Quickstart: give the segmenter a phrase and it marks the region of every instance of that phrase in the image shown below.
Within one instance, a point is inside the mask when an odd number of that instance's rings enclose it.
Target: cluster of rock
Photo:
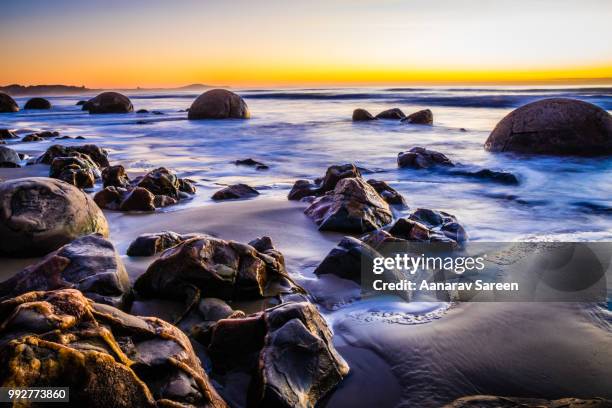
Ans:
[[[297,180],[288,196],[289,200],[295,200],[306,199],[310,201],[309,207],[305,209],[305,214],[312,218],[321,230],[325,230],[362,233],[382,227],[392,221],[392,212],[389,204],[396,205],[406,205],[400,194],[386,183],[375,180],[364,180],[359,169],[353,164],[345,164],[343,165],[335,165],[328,168],[324,177],[313,182],[306,180]]]
[[[157,208],[173,205],[195,193],[196,189],[192,181],[178,178],[175,173],[164,167],[156,168],[143,175],[130,180],[122,165],[104,167],[102,173],[103,189],[94,195],[94,201],[102,208],[111,210],[128,211],[153,211]]]
[[[366,110],[361,108],[353,110],[352,121],[371,121],[380,119],[389,120],[399,120],[405,123],[427,125],[433,125],[433,113],[428,109],[418,111],[406,116],[402,110],[398,108],[394,108],[386,110],[374,116]]]
[[[35,163],[50,164],[49,177],[59,179],[80,188],[93,188],[95,181],[101,177],[101,169],[109,166],[108,155],[107,151],[93,144],[85,144],[87,145],[73,146],[52,145],[40,156],[35,161]]]

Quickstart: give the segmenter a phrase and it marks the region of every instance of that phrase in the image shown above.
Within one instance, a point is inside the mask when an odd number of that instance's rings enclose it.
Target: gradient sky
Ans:
[[[612,0],[315,0],[301,1],[283,0],[159,1],[14,0],[0,2],[0,53],[2,60],[0,84],[18,83],[25,84],[59,83],[92,87],[174,86],[195,83],[241,86],[325,84],[374,84],[521,82],[527,83],[537,81],[568,82],[593,78],[612,78]]]

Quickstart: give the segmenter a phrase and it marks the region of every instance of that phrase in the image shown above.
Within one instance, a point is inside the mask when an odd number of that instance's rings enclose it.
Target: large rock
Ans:
[[[47,292],[30,292],[0,303],[0,362],[0,384],[5,387],[70,387],[70,406],[99,408],[112,407],[188,407],[227,408],[226,404],[216,392],[203,369],[187,337],[177,328],[157,318],[131,316],[111,306],[92,302],[74,288]]]
[[[426,149],[422,147],[413,147],[408,151],[399,153],[397,160],[398,166],[402,168],[407,168],[422,169],[437,166],[442,166],[453,167],[454,164],[448,157],[441,153],[436,151]]]
[[[45,153],[40,156],[36,159],[36,162],[50,165],[55,158],[73,156],[75,152],[86,155],[100,168],[104,168],[109,166],[108,156],[108,152],[104,149],[92,144],[85,144],[87,145],[71,146],[53,145],[48,148]]]
[[[368,111],[364,109],[358,108],[353,111],[352,117],[352,121],[370,121],[375,120],[377,119],[368,112]]]
[[[612,400],[600,398],[591,398],[587,399],[575,398],[565,398],[554,400],[550,400],[538,398],[528,398],[506,397],[486,395],[474,395],[460,398],[443,407],[444,408],[612,408]]]
[[[126,188],[130,185],[130,181],[125,170],[124,166],[120,165],[115,165],[104,168],[101,175],[103,182],[103,187],[109,187],[109,186]]]
[[[56,179],[34,177],[11,180],[0,184],[0,252],[6,255],[29,256],[37,256],[44,255],[70,242],[80,236],[92,233],[100,233],[104,236],[108,236],[108,224],[101,210],[89,196],[72,185]]]
[[[332,249],[314,271],[316,275],[332,274],[344,279],[352,280],[357,283],[361,283],[362,268],[365,268],[364,261],[369,260],[371,264],[374,259],[381,256],[377,251],[357,238],[347,236],[342,239],[335,248]]]
[[[433,113],[428,109],[424,109],[426,110],[421,110],[413,113],[402,119],[401,121],[406,123],[426,125],[433,125]]]
[[[299,200],[305,197],[312,196],[320,196],[334,189],[339,180],[346,178],[361,178],[361,171],[352,163],[348,163],[341,165],[333,165],[328,168],[323,178],[311,182],[307,180],[297,180],[289,193],[288,198],[290,200]]]
[[[96,164],[86,155],[74,151],[73,156],[63,157],[58,157],[54,158],[50,166],[49,177],[59,179],[80,188],[93,188],[95,180],[100,174]]]
[[[8,147],[4,146],[0,146],[0,167],[19,167],[20,159],[18,154],[12,149]]]
[[[312,408],[348,374],[350,368],[333,346],[331,331],[315,306],[307,302],[290,302],[268,309],[263,312],[241,318],[231,318],[220,320],[212,329],[208,350],[213,366],[213,373],[222,376],[229,372],[243,372],[250,375],[249,384],[239,391],[243,393],[248,389],[248,398],[245,405],[252,407]]]
[[[390,119],[400,120],[406,117],[406,116],[401,109],[397,108],[393,108],[381,112],[375,116],[378,119],[387,119],[392,120]]]
[[[304,211],[306,215],[312,218],[321,230],[360,233],[367,232],[381,227],[391,222],[392,214],[388,204],[376,191],[373,187],[368,184],[361,178],[344,178],[337,183],[334,190],[314,200],[308,208]]]
[[[17,139],[18,137],[14,132],[9,129],[3,128],[1,129],[0,130],[0,140],[9,139]]]
[[[88,110],[90,114],[126,113],[133,112],[133,105],[128,97],[122,94],[115,92],[104,92],[89,100],[86,104],[83,105],[83,110]]]
[[[14,99],[7,94],[2,92],[0,92],[0,113],[13,112],[18,112],[19,108],[17,104]]]
[[[277,250],[269,249],[262,252],[251,245],[205,236],[199,236],[187,240],[163,252],[136,281],[134,287],[139,295],[146,298],[167,298],[186,301],[186,312],[199,301],[200,293],[207,297],[215,297],[226,300],[254,299],[277,296],[282,293],[291,293],[301,290],[287,274],[282,256]]]
[[[136,178],[134,182],[135,185],[146,189],[154,195],[165,195],[177,199],[179,198],[179,178],[172,172],[163,166],[150,171],[140,178]]]
[[[188,119],[222,119],[229,118],[246,119],[250,117],[250,113],[246,102],[238,95],[230,91],[222,89],[214,89],[205,92],[198,97],[192,104],[188,112]]]
[[[4,298],[17,296],[30,291],[43,291],[67,288],[77,289],[94,301],[122,308],[125,303],[130,292],[129,278],[122,262],[112,243],[98,234],[91,234],[77,239],[46,256],[43,260],[27,267],[9,279],[0,284],[0,297]]]
[[[486,150],[497,152],[508,152],[563,155],[612,155],[612,117],[607,111],[595,105],[582,101],[563,98],[550,98],[527,104],[511,112],[500,121],[489,136],[484,146]]]
[[[131,242],[127,250],[127,256],[152,256],[174,246],[175,246],[188,239],[188,237],[184,237],[172,231],[163,231],[158,233],[148,233],[139,235],[135,240]]]
[[[39,97],[35,97],[28,100],[24,106],[24,109],[47,110],[52,108],[51,104],[47,99]]]

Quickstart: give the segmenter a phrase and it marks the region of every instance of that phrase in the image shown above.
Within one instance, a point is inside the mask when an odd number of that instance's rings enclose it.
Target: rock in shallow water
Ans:
[[[398,166],[402,168],[409,168],[420,169],[429,168],[435,166],[445,166],[450,167],[454,166],[451,160],[442,153],[435,151],[426,149],[422,147],[414,147],[405,152],[399,152],[397,160]]]
[[[402,122],[414,124],[429,125],[433,125],[433,113],[428,109],[424,109],[426,110],[421,110],[411,114],[401,120]]]
[[[4,146],[0,146],[0,167],[18,167],[21,160],[18,154],[12,149],[8,147]]]
[[[253,407],[311,408],[349,374],[349,367],[333,346],[331,332],[315,306],[307,302],[294,303],[290,302],[268,309],[264,312],[242,318],[232,318],[220,320],[212,329],[210,339],[207,348],[213,364],[213,374],[222,375],[229,372],[241,371],[250,375],[250,383],[245,387],[249,389],[247,405]]]
[[[24,109],[29,110],[27,109],[42,110],[47,110],[52,108],[51,104],[47,99],[39,97],[35,97],[28,100],[24,106]]]
[[[213,194],[212,199],[218,201],[223,200],[248,198],[253,197],[259,195],[259,192],[253,188],[245,184],[240,183],[226,187],[218,191]]]
[[[87,145],[71,146],[53,145],[48,148],[45,153],[36,159],[36,163],[51,164],[53,160],[58,157],[66,157],[73,156],[74,153],[80,153],[88,156],[95,164],[101,168],[109,167],[108,152],[104,149],[92,144],[85,144]]]
[[[369,121],[376,120],[376,118],[371,115],[368,111],[364,109],[358,108],[353,111],[352,117],[352,121]]]
[[[312,196],[320,196],[331,190],[332,192],[339,180],[346,178],[361,178],[361,171],[352,163],[348,163],[341,165],[333,165],[328,168],[323,178],[315,180],[314,183],[307,180],[297,180],[288,195],[288,200],[299,200],[305,197]]]
[[[2,129],[0,129],[0,140],[9,139],[15,139],[19,137],[12,131],[8,129],[4,128]]]
[[[32,177],[12,180],[0,183],[0,239],[0,252],[6,255],[29,256],[44,255],[70,242],[77,237],[96,232],[108,237],[108,224],[101,210],[89,196],[72,185],[58,180],[48,178]]]
[[[192,104],[188,111],[188,119],[222,119],[229,118],[246,119],[250,117],[250,113],[246,102],[238,95],[230,91],[223,89],[214,89],[205,92],[198,97]]]
[[[74,288],[79,290],[94,301],[122,308],[125,303],[130,292],[130,285],[128,276],[123,264],[112,243],[98,234],[93,234],[78,238],[54,252],[48,255],[41,261],[27,267],[16,275],[0,284],[0,297],[4,298],[17,296],[30,291],[44,291],[65,288]]]
[[[58,157],[54,158],[50,166],[49,177],[59,179],[82,189],[87,188],[93,188],[95,179],[99,177],[99,171],[95,163],[90,160],[89,156],[75,152],[72,156],[66,157]]]
[[[127,256],[152,256],[176,245],[188,239],[172,231],[161,231],[163,232],[155,233],[143,234],[139,236],[133,241],[130,244],[127,250]]]
[[[228,407],[210,383],[188,339],[179,329],[157,318],[131,316],[111,306],[94,303],[72,288],[46,292],[31,292],[0,303],[0,358],[3,368],[0,372],[0,383],[4,386],[19,387],[70,386],[70,404],[76,406],[101,408],[110,406],[119,407],[194,406],[200,407],[223,408]]]
[[[314,200],[304,212],[308,216],[318,225],[320,230],[361,233],[370,231],[381,227],[391,222],[392,214],[389,206],[385,200],[377,193],[375,189],[360,178],[344,178],[337,183],[334,190]]]
[[[399,120],[400,120],[406,117],[406,116],[402,110],[398,108],[392,108],[379,113],[376,116],[377,119]]]
[[[0,113],[14,112],[18,112],[19,108],[17,104],[13,98],[7,94],[2,92],[0,92]]]
[[[398,191],[394,189],[385,182],[379,180],[371,179],[366,182],[370,185],[376,190],[387,203],[391,205],[395,205],[403,207],[407,205],[403,197]]]
[[[117,92],[104,92],[86,102],[83,106],[83,110],[88,110],[90,114],[128,113],[133,112],[133,106],[129,98],[126,96]]]
[[[564,98],[551,98],[530,103],[511,112],[499,122],[489,136],[484,146],[486,150],[496,152],[508,152],[561,155],[584,155],[588,156],[612,155],[612,116],[605,110],[595,105],[582,101]]]

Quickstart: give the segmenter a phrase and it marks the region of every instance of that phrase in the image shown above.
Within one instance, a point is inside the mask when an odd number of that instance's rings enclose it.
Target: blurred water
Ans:
[[[173,211],[189,206],[201,205],[220,184],[243,182],[259,187],[263,195],[286,195],[295,179],[321,177],[328,165],[352,162],[376,172],[365,176],[385,180],[405,195],[410,208],[424,207],[444,210],[456,215],[466,227],[472,239],[493,241],[543,237],[571,240],[612,240],[612,159],[533,157],[488,153],[481,148],[492,128],[503,116],[516,107],[533,100],[554,96],[575,97],[612,110],[612,88],[525,89],[362,88],[347,89],[237,90],[246,100],[253,115],[251,120],[187,121],[185,112],[197,93],[130,93],[135,109],[159,110],[164,114],[91,115],[81,111],[75,102],[88,96],[49,97],[55,108],[50,111],[21,111],[15,114],[0,114],[0,127],[37,130],[42,129],[58,130],[64,135],[85,136],[88,143],[95,143],[109,149],[111,162],[122,162],[131,173],[163,165],[199,182],[199,193],[194,200],[169,209]],[[510,171],[520,178],[520,186],[506,186],[433,171],[398,169],[396,163],[397,154],[414,146],[422,146],[443,152],[455,161],[471,167]],[[434,127],[402,124],[397,121],[351,122],[351,112],[359,106],[375,114],[384,109],[398,107],[407,113],[430,107],[434,114]],[[84,141],[61,140],[36,143],[9,143],[18,151],[44,150],[51,143],[76,144]],[[269,165],[271,170],[261,171],[232,164],[233,160],[252,157]],[[28,98],[17,98],[20,107]]]

